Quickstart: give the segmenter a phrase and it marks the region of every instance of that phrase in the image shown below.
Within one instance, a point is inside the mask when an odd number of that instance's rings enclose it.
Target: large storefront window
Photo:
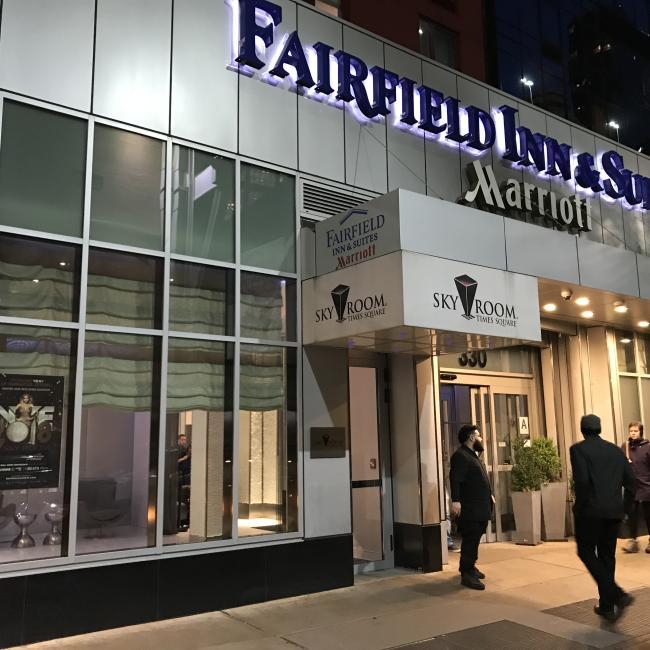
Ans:
[[[297,386],[298,341],[295,177],[175,143],[171,140],[97,122],[88,130],[88,121],[1,99],[3,127],[0,143],[0,226],[39,231],[36,238],[0,231],[0,449],[0,573],[14,562],[68,556],[92,563],[112,556],[131,557],[228,544],[282,534],[298,535],[299,521]],[[164,162],[171,146],[171,170]],[[80,450],[74,465],[72,449]]]
[[[67,554],[70,486],[67,482],[72,452],[71,445],[77,336],[75,330],[40,327],[20,327],[0,324],[0,563],[55,557]]]
[[[232,419],[234,345],[226,343],[185,339],[170,339],[167,384],[167,407],[165,461],[165,504],[163,529],[166,545],[229,538],[232,533],[232,486],[233,454]]]
[[[77,549],[79,553],[86,553],[151,546],[155,544],[156,508],[157,440],[159,414],[160,344],[155,337],[99,332],[86,332],[79,479],[79,497],[77,531]]]
[[[0,153],[0,222],[4,225],[78,237],[82,235],[87,124],[84,120],[9,101],[4,101],[2,115],[2,133]]]
[[[246,536],[297,531],[297,428],[296,405],[296,349],[267,346],[241,345],[239,437],[239,536]]]

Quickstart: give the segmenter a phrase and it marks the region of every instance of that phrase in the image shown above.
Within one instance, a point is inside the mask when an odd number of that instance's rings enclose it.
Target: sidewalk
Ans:
[[[604,623],[591,611],[597,588],[575,554],[575,543],[545,543],[535,548],[504,543],[481,545],[479,566],[487,576],[484,593],[459,587],[458,555],[454,553],[444,571],[427,575],[397,569],[358,577],[353,587],[202,615],[91,634],[26,646],[31,649],[120,650],[190,650],[194,649],[245,650],[381,650],[400,647],[422,650],[467,648],[496,649],[507,648],[562,649],[599,648],[650,648],[650,555],[643,552],[631,555],[618,552],[617,579],[623,588],[636,591],[637,601],[614,627]]]

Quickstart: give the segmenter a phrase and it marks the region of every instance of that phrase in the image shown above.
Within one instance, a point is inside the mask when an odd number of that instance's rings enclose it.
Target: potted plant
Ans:
[[[513,535],[513,539],[517,544],[534,545],[541,543],[541,495],[542,473],[532,445],[527,447],[521,439],[516,442],[514,450],[514,462],[511,474],[512,486],[511,494],[516,530]]]
[[[566,511],[567,481],[561,481],[562,467],[557,449],[553,441],[547,438],[537,438],[532,443],[532,448],[542,475],[541,497],[542,505],[543,537],[545,541],[566,541],[565,529]]]

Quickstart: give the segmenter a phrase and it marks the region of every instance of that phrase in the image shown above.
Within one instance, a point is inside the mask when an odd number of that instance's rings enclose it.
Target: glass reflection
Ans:
[[[241,336],[265,340],[296,340],[296,281],[275,276],[269,276],[255,273],[241,272]]]
[[[172,252],[185,255],[229,262],[234,262],[235,182],[235,161],[223,157],[174,145],[173,150],[173,165]]]
[[[76,321],[78,317],[81,248],[79,246],[4,234],[0,236],[0,315],[47,320]]]
[[[89,254],[87,298],[87,319],[89,323],[155,329],[160,329],[162,322],[162,292],[163,262],[161,258],[152,257],[103,249],[91,249]]]
[[[88,331],[86,335],[83,400],[80,449],[77,546],[79,554],[151,546],[155,544],[157,441],[159,403],[160,341],[153,337]]]
[[[219,342],[170,339],[167,390],[165,502],[163,530],[166,545],[229,538],[232,533],[232,447],[233,429],[232,406],[234,345]]]
[[[240,366],[239,459],[239,536],[246,536],[295,531],[297,526],[297,443],[296,400],[296,350],[291,348],[242,344]]]
[[[171,261],[170,308],[169,324],[170,330],[185,331],[218,335],[232,335],[234,331],[234,270],[183,262]]]

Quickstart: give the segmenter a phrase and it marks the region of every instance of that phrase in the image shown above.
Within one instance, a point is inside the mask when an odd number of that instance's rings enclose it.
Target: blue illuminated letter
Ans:
[[[601,166],[609,178],[604,180],[603,184],[605,192],[612,198],[617,199],[622,197],[625,193],[630,179],[631,173],[624,168],[624,162],[621,156],[616,151],[610,150],[601,155]]]
[[[401,96],[401,110],[400,121],[405,124],[412,125],[417,121],[414,112],[414,94],[415,82],[408,78],[404,77],[399,80]]]
[[[377,114],[389,115],[391,111],[388,105],[396,102],[396,89],[399,83],[399,77],[394,73],[377,66],[373,66],[370,71],[373,78],[373,100],[372,107]]]
[[[595,167],[594,157],[588,153],[582,153],[577,156],[577,165],[574,171],[574,177],[578,185],[584,188],[589,188],[596,193],[604,190],[599,181],[601,175]]]
[[[266,0],[240,0],[240,30],[239,55],[235,61],[259,70],[266,64],[257,57],[255,46],[255,37],[259,36],[267,49],[273,42],[273,29],[282,22],[282,8]],[[256,22],[256,13],[258,9],[269,16],[270,22],[263,27]]]
[[[297,75],[296,84],[302,86],[309,88],[314,86],[314,81],[311,75],[304,51],[298,35],[297,31],[293,31],[289,36],[282,51],[278,57],[273,68],[268,72],[273,75],[284,78],[289,74],[284,66],[288,65],[292,67],[296,70]]]
[[[491,116],[485,111],[474,106],[469,106],[466,110],[468,116],[469,128],[469,138],[467,142],[467,146],[480,151],[485,150],[493,146],[496,137],[495,126]],[[485,141],[482,140],[480,127],[481,123],[483,127],[485,135]]]
[[[543,143],[544,139],[544,135],[537,133],[533,134],[527,127],[517,127],[516,131],[519,135],[519,139],[521,155],[519,160],[520,164],[527,166],[534,164],[539,172],[543,172],[545,168],[544,151]]]
[[[371,118],[375,117],[377,113],[370,104],[363,82],[368,76],[368,69],[365,63],[360,59],[341,50],[335,53],[334,55],[338,62],[338,70],[339,82],[337,98],[350,103],[354,98],[358,106],[361,111],[366,117]]]
[[[460,129],[460,111],[458,99],[451,97],[447,97],[444,102],[446,106],[448,127],[445,137],[456,142],[462,143],[470,138],[470,134],[461,134]]]
[[[420,111],[421,119],[418,126],[425,131],[436,134],[445,130],[447,126],[445,123],[440,124],[436,124],[442,117],[441,109],[444,99],[443,95],[438,91],[426,86],[420,86],[417,90],[420,100]]]
[[[565,144],[558,144],[557,140],[549,137],[544,138],[544,146],[546,154],[546,171],[549,175],[554,176],[561,173],[564,180],[571,180],[571,174],[570,155],[571,147]]]
[[[331,85],[330,64],[330,54],[333,48],[332,47],[321,42],[316,42],[313,47],[317,54],[317,75],[318,81],[315,90],[319,93],[327,95],[331,94],[334,90]]]
[[[517,145],[516,125],[515,116],[518,111],[515,109],[506,105],[502,105],[499,110],[503,117],[503,121],[505,145],[505,150],[502,158],[515,162],[519,162],[520,158]]]

